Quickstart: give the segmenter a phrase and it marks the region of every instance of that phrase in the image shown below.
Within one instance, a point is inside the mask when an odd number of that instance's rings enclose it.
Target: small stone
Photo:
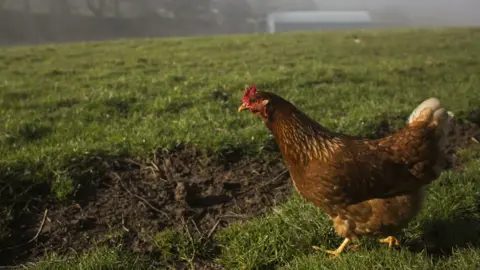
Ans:
[[[185,184],[182,182],[178,182],[176,187],[175,190],[175,197],[174,197],[176,201],[184,201],[185,199],[186,193]]]

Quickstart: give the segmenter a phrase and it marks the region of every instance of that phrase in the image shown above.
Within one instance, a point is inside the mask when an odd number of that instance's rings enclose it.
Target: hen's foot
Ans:
[[[400,245],[400,243],[398,239],[392,236],[389,236],[389,237],[382,239],[379,240],[380,243],[387,243],[389,248],[392,248],[393,246],[397,246],[396,247]]]
[[[333,258],[339,257],[340,255],[343,251],[344,250],[340,250],[336,249],[338,250],[327,250],[326,253],[330,255]]]
[[[326,253],[333,256],[334,257],[338,257],[343,251],[350,242],[351,241],[349,238],[345,238],[345,239],[342,243],[337,249],[332,251],[333,250],[327,250]],[[313,246],[311,247],[315,250],[322,250],[322,248],[317,246]]]

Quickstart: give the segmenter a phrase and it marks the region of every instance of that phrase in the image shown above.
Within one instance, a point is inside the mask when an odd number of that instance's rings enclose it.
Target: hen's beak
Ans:
[[[238,108],[238,112],[240,112],[244,110],[249,109],[243,104]]]

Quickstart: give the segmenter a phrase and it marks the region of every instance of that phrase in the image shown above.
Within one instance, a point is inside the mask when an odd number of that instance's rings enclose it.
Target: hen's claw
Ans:
[[[335,250],[326,250],[326,253],[333,256],[333,257],[337,257],[342,253],[345,248],[350,242],[351,241],[349,238],[345,238],[345,239],[339,247]],[[312,249],[317,250],[324,250],[320,247],[316,246],[312,246]]]
[[[380,243],[387,243],[389,248],[392,248],[393,246],[398,247],[400,245],[400,241],[396,238],[392,236],[389,236],[389,237],[382,239],[379,240]]]
[[[338,251],[338,249],[336,250],[327,250],[326,253],[330,255],[334,258],[339,256],[340,255],[342,251]]]

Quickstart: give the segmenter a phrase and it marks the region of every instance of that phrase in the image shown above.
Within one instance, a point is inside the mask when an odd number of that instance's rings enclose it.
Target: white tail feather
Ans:
[[[444,169],[445,165],[445,159],[448,159],[447,154],[447,150],[448,136],[452,128],[454,116],[452,112],[446,110],[437,98],[429,98],[416,107],[409,117],[408,122],[409,124],[416,121],[422,111],[427,108],[431,108],[433,113],[429,117],[427,120],[431,122],[435,121],[438,123],[435,135],[437,142],[438,149],[440,154],[438,158],[436,166],[434,166],[436,172],[440,173]]]

